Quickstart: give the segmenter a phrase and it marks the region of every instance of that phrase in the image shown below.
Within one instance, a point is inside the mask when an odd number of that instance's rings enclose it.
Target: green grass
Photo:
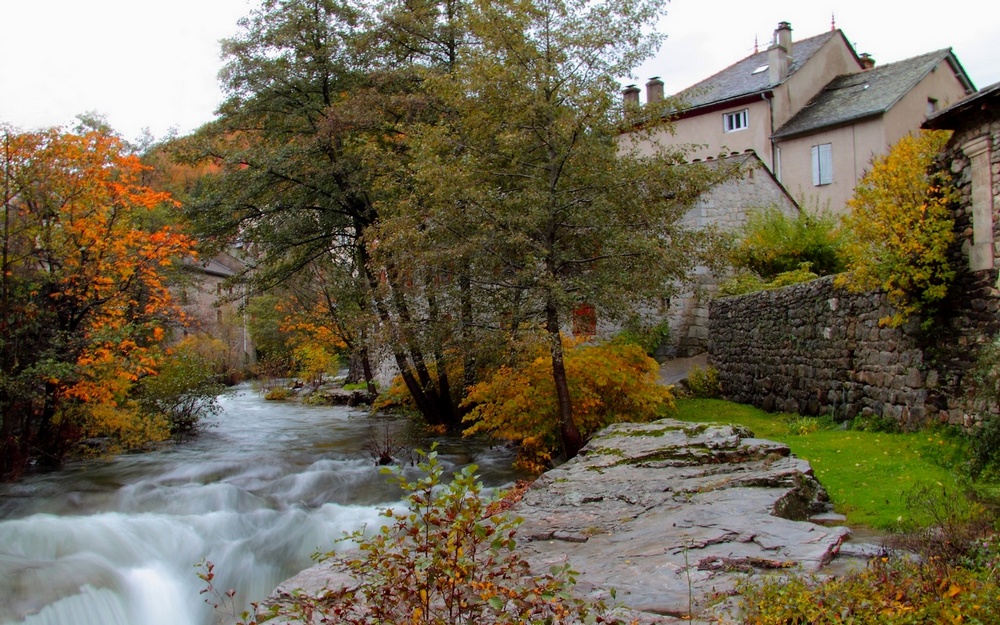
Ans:
[[[922,488],[937,489],[958,497],[964,490],[957,468],[963,459],[963,447],[960,440],[935,430],[904,434],[877,433],[842,429],[827,419],[816,419],[788,414],[771,414],[749,406],[713,399],[682,399],[677,402],[678,411],[673,417],[690,422],[714,422],[740,424],[752,430],[756,436],[787,444],[795,455],[810,462],[819,481],[826,488],[837,511],[847,516],[849,524],[887,530],[927,526],[931,521],[923,507],[908,500]]]

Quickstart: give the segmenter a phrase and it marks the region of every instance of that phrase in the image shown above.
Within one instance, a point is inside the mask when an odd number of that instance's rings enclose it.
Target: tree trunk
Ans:
[[[567,459],[575,457],[583,446],[584,442],[573,418],[573,413],[563,356],[563,350],[560,331],[558,310],[551,300],[546,304],[546,329],[550,338],[550,349],[552,361],[553,378],[557,395],[561,437],[565,454]]]

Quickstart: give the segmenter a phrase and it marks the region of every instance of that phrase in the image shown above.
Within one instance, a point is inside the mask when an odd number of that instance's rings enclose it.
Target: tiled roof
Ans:
[[[675,95],[685,103],[685,108],[696,108],[745,96],[766,91],[777,85],[769,82],[768,61],[768,52],[764,51],[747,57],[712,76]],[[792,42],[792,56],[788,71],[788,76],[792,75],[800,68],[828,41],[835,36],[843,36],[839,30]]]
[[[898,62],[884,65],[862,72],[840,76],[832,81],[807,105],[773,135],[774,139],[785,138],[815,131],[821,128],[832,127],[886,112],[939,64],[946,59],[954,59],[950,49],[942,49]],[[958,65],[955,59],[953,67]]]

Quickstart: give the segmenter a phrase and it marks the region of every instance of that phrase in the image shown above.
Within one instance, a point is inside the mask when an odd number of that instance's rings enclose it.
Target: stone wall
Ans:
[[[730,400],[753,405],[769,411],[786,411],[809,415],[829,414],[839,419],[848,419],[860,414],[874,414],[896,418],[904,425],[916,425],[939,408],[928,401],[929,391],[938,387],[939,373],[927,365],[913,327],[904,329],[882,328],[877,321],[891,311],[882,294],[854,294],[835,287],[830,277],[782,289],[717,300],[712,304],[710,320],[711,340],[710,359],[718,369],[725,396]]]
[[[753,152],[728,157],[740,161],[744,172],[742,177],[718,184],[700,198],[695,206],[684,216],[682,223],[685,227],[697,230],[712,227],[725,231],[734,231],[744,226],[752,211],[774,206],[789,216],[794,216],[799,210],[797,205]],[[666,315],[670,328],[668,342],[657,355],[665,357],[692,356],[707,352],[709,333],[709,304],[718,289],[719,279],[706,267],[699,267],[677,295],[672,297]]]
[[[854,294],[835,288],[831,278],[769,292],[713,301],[709,321],[711,361],[718,369],[726,398],[771,410],[795,411],[804,414],[831,414],[843,420],[865,413],[891,417],[912,428],[930,420],[971,426],[976,414],[966,403],[969,373],[975,362],[979,347],[1000,333],[1000,84],[989,88],[934,119],[928,126],[955,131],[938,165],[950,173],[960,196],[954,210],[955,239],[950,258],[958,274],[937,316],[926,331],[919,331],[916,322],[904,329],[880,328],[877,321],[891,312],[882,294]]]

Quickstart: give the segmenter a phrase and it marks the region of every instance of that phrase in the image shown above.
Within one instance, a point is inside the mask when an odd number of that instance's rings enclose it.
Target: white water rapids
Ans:
[[[400,491],[375,465],[365,450],[366,439],[384,435],[383,424],[374,427],[365,413],[346,408],[267,402],[244,386],[238,395],[222,399],[225,412],[214,420],[219,424],[191,441],[145,454],[126,455],[109,462],[78,463],[53,472],[30,475],[15,484],[0,485],[0,625],[210,625],[218,618],[199,592],[203,587],[195,566],[204,559],[215,563],[216,587],[236,590],[240,610],[269,594],[277,584],[312,564],[313,553],[332,550],[343,533],[381,523],[380,510],[399,501]],[[507,453],[465,441],[441,438],[439,452],[445,463],[453,468],[473,462],[487,487],[514,480]]]

